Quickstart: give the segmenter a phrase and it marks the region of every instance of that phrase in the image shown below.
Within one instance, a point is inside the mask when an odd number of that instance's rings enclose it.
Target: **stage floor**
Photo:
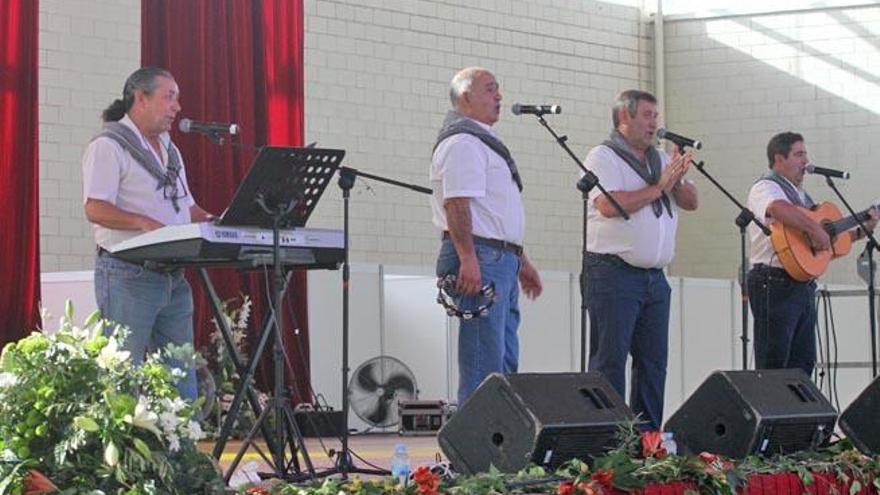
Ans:
[[[371,433],[351,436],[349,440],[349,447],[354,457],[355,466],[361,468],[371,468],[370,463],[381,469],[389,469],[395,446],[399,443],[406,444],[412,468],[445,460],[438,446],[436,436],[401,436],[396,433]],[[334,466],[334,460],[328,457],[327,452],[331,450],[339,451],[342,443],[335,437],[305,438],[305,446],[313,465],[318,472]],[[238,486],[252,480],[258,480],[256,473],[268,471],[268,466],[252,445],[246,452],[230,481],[230,486]],[[241,446],[240,441],[229,441],[219,462],[224,471],[230,466]],[[214,442],[202,441],[199,446],[202,451],[210,453],[214,447]],[[264,442],[258,442],[259,448],[266,453]],[[303,470],[305,465],[301,462]]]

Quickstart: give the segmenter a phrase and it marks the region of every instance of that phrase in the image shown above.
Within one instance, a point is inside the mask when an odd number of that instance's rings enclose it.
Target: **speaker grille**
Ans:
[[[576,458],[589,460],[616,446],[616,427],[597,427],[584,425],[567,427],[545,428],[538,437],[535,450],[532,455],[531,462],[554,470],[570,459]]]

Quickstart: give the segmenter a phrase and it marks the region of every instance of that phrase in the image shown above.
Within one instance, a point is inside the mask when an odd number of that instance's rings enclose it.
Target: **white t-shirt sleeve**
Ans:
[[[485,148],[477,137],[466,135],[458,135],[450,137],[441,160],[443,191],[443,198],[472,197],[484,197],[486,193],[488,170],[488,159]]]
[[[604,188],[609,192],[619,191],[625,189],[625,179],[623,173],[618,163],[616,162],[617,156],[614,151],[606,146],[599,145],[591,149],[587,156],[584,164],[586,168],[595,174]],[[595,188],[591,190],[589,197],[592,201],[601,194],[600,188]]]
[[[117,196],[122,172],[121,167],[125,161],[124,150],[116,143],[109,138],[103,137],[91,142],[86,149],[82,160],[83,172],[83,180],[84,202],[91,198],[116,204]]]
[[[759,180],[752,188],[749,195],[749,207],[757,218],[764,220],[768,220],[767,209],[774,201],[781,200],[789,202],[781,186],[770,180]]]

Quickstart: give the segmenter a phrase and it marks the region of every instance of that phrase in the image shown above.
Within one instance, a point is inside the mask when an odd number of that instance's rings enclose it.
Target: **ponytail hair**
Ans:
[[[102,113],[102,120],[105,122],[113,122],[118,121],[122,119],[126,113],[125,105],[122,99],[115,99]]]
[[[161,76],[173,79],[173,75],[167,69],[156,67],[142,67],[130,75],[126,81],[123,90],[123,95],[122,99],[115,99],[102,113],[103,122],[120,121],[133,106],[135,97],[135,91],[139,90],[146,94],[152,94],[155,90],[157,85],[156,78]]]

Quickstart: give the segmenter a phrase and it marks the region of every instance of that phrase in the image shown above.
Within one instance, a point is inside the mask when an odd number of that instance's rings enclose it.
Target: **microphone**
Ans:
[[[557,105],[524,105],[517,103],[512,106],[512,112],[514,115],[529,114],[539,115],[540,116],[546,114],[557,114],[561,113],[561,106]]]
[[[848,179],[851,177],[849,172],[815,166],[815,165],[811,163],[806,165],[805,171],[811,174],[815,174],[833,178]]]
[[[680,148],[691,147],[697,150],[701,149],[702,145],[701,141],[685,137],[674,133],[663,128],[660,128],[657,132],[657,136],[659,139],[663,139],[671,141],[680,147]]]
[[[196,132],[212,135],[221,134],[237,135],[239,131],[239,125],[232,123],[226,123],[204,122],[194,121],[188,118],[184,118],[179,121],[178,127],[180,131],[185,133]]]

